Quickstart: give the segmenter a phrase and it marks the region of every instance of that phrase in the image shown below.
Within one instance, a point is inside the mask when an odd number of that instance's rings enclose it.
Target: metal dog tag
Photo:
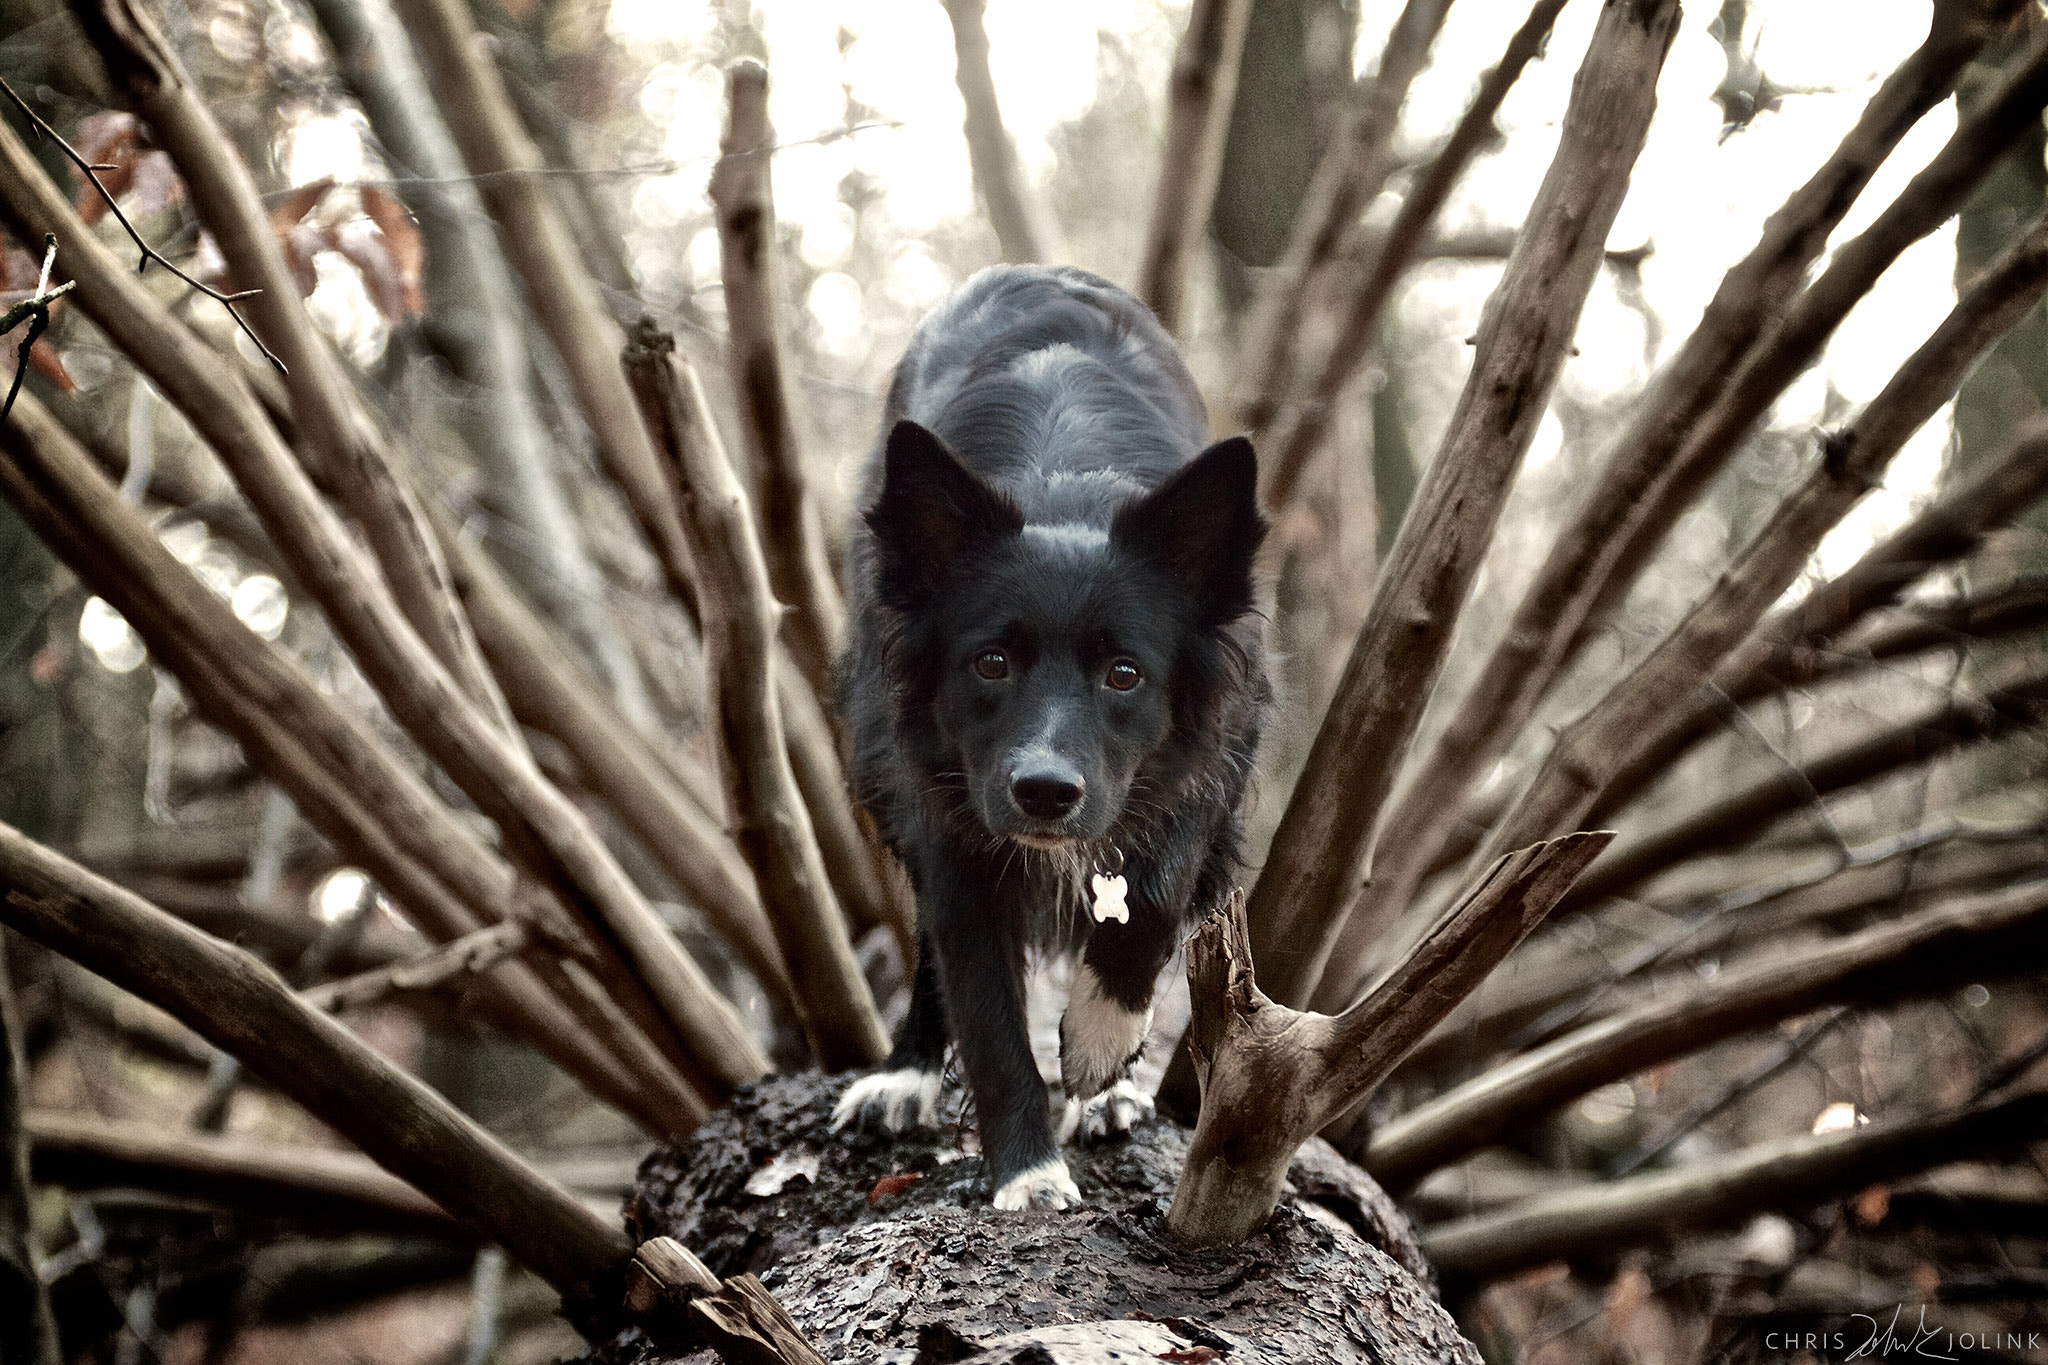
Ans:
[[[1129,884],[1124,876],[1095,873],[1090,878],[1092,897],[1091,913],[1098,924],[1113,919],[1120,923],[1129,923],[1129,911],[1126,899]]]

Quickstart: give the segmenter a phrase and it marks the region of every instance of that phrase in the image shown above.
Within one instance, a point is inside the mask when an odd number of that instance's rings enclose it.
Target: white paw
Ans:
[[[835,1107],[832,1124],[835,1131],[853,1125],[862,1127],[877,1126],[896,1134],[912,1128],[937,1126],[942,1074],[908,1068],[865,1075],[850,1084]]]
[[[1056,1158],[1015,1175],[996,1190],[993,1200],[994,1208],[1007,1211],[1027,1210],[1058,1211],[1081,1205],[1081,1196],[1062,1159]]]
[[[1069,1104],[1098,1095],[1127,1073],[1144,1042],[1151,1020],[1151,1008],[1134,1012],[1106,994],[1096,973],[1084,964],[1077,969],[1060,1025],[1062,1082]]]
[[[1128,1135],[1136,1123],[1154,1114],[1154,1101],[1126,1076],[1102,1092],[1083,1101],[1066,1103],[1062,1117],[1061,1138],[1062,1142],[1089,1141],[1115,1135]]]

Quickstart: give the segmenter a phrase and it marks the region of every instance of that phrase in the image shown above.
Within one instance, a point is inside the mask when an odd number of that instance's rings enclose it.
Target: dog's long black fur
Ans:
[[[1187,928],[1227,894],[1240,848],[1240,814],[1269,693],[1252,563],[1263,533],[1252,449],[1241,437],[1208,446],[1203,403],[1172,342],[1140,302],[1097,277],[1070,268],[998,267],[975,276],[921,325],[896,372],[847,565],[852,637],[843,679],[857,790],[916,889],[921,940],[909,1014],[885,1071],[849,1090],[840,1116],[901,1126],[933,1115],[948,1037],[957,1043],[999,1206],[1059,1208],[1075,1199],[1026,1037],[1023,980],[1027,947],[1078,951],[1075,988],[1062,1024],[1062,1069],[1069,1106],[1103,1098],[1124,1077],[1142,1041],[1154,981]],[[1129,921],[1094,922],[1089,877],[1120,868],[1128,881]]]

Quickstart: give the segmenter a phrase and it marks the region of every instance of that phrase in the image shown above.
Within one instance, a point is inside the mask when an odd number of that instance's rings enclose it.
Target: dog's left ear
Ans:
[[[1114,516],[1111,539],[1119,549],[1157,565],[1189,587],[1211,623],[1230,621],[1250,610],[1255,603],[1251,568],[1267,527],[1257,505],[1257,463],[1250,441],[1239,435],[1211,445],[1154,491],[1121,507]]]

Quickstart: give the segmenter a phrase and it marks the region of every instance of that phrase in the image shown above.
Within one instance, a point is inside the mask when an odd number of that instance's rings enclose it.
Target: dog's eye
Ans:
[[[1127,692],[1137,687],[1142,680],[1142,674],[1134,663],[1126,659],[1120,659],[1111,664],[1104,680],[1110,688],[1122,692]]]
[[[1005,653],[997,649],[986,649],[975,655],[972,666],[977,675],[986,680],[994,681],[1006,678],[1009,673],[1009,662]]]

